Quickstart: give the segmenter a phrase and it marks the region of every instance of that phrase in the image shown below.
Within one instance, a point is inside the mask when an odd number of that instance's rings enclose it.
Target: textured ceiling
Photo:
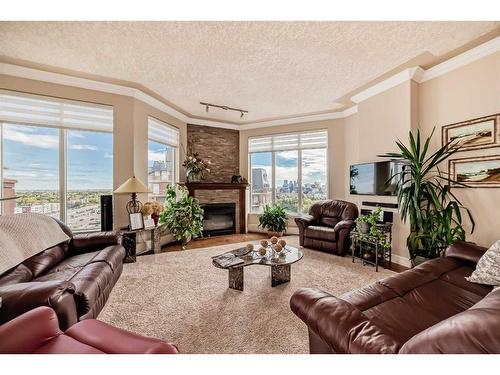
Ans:
[[[161,96],[190,116],[233,122],[245,122],[299,115],[334,111],[343,108],[335,101],[361,86],[422,54],[442,56],[499,27],[500,22],[112,22],[0,22],[0,55],[76,71],[133,82],[144,86]],[[199,101],[204,101],[248,110],[249,114],[240,120],[238,113],[213,109],[207,114]]]

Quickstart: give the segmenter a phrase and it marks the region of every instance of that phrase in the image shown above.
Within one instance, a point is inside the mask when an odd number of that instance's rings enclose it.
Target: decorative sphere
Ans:
[[[286,245],[286,241],[284,239],[280,239],[278,242],[278,244],[282,246],[284,248]]]
[[[277,244],[276,244],[274,248],[277,253],[278,251],[278,253],[282,251],[283,249],[283,248],[279,243]]]
[[[266,247],[268,246],[268,241],[266,240],[261,240],[260,243],[261,246],[265,248]]]
[[[250,243],[246,245],[246,250],[249,252],[254,250],[254,244],[252,243]]]
[[[272,236],[270,240],[272,244],[276,244],[278,242],[278,238],[276,236]]]
[[[262,247],[260,247],[258,251],[259,255],[264,256],[265,256],[266,252],[266,248]]]

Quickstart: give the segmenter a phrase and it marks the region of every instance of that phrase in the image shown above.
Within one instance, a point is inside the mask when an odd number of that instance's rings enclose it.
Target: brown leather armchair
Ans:
[[[309,248],[325,251],[343,256],[348,252],[350,240],[349,234],[354,225],[354,221],[358,216],[358,209],[356,205],[350,202],[339,200],[330,200],[314,203],[309,210],[309,215],[304,215],[294,219],[299,229],[300,241],[300,245]]]
[[[469,282],[464,278],[471,275],[478,261],[486,249],[469,243],[457,242],[448,248],[443,257],[428,261],[412,269],[382,280],[374,284],[336,297],[319,289],[306,288],[296,291],[290,301],[291,309],[308,326],[310,353],[405,353],[446,353],[450,354],[485,353],[500,353],[500,289],[492,292],[492,286]]]

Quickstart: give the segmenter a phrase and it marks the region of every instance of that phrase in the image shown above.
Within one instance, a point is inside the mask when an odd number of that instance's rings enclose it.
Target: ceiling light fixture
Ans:
[[[220,109],[238,112],[240,112],[240,118],[241,118],[249,111],[245,110],[236,108],[229,107],[224,105],[218,105],[204,102],[200,102],[201,105],[205,106],[205,111],[207,112],[209,111],[209,107],[219,108]]]

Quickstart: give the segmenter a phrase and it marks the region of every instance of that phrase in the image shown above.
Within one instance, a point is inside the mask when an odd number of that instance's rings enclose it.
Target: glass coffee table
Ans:
[[[274,287],[290,281],[291,275],[291,265],[303,258],[303,252],[292,246],[286,245],[285,249],[282,250],[280,254],[274,254],[269,248],[266,255],[261,257],[256,250],[248,252],[243,247],[229,252],[239,259],[243,262],[234,266],[224,267],[221,266],[213,260],[212,262],[215,267],[228,270],[228,278],[229,288],[241,291],[243,291],[244,281],[244,268],[253,265],[261,265],[270,267],[271,277],[271,286]]]

